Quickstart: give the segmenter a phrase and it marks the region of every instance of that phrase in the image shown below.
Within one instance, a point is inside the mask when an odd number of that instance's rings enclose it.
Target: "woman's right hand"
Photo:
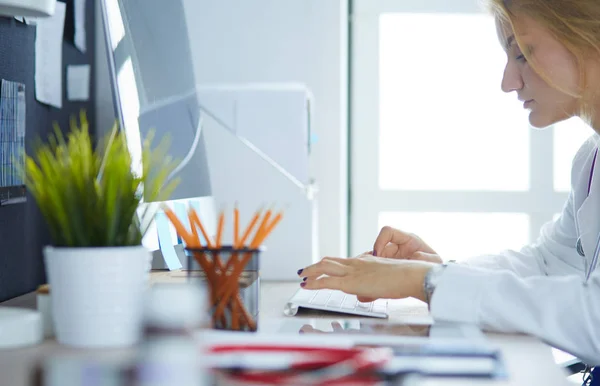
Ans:
[[[443,262],[439,255],[419,237],[417,235],[399,230],[389,226],[384,226],[381,230],[375,242],[373,251],[366,252],[358,257],[371,254],[378,257],[411,260],[418,260],[441,264]],[[371,302],[377,299],[363,296],[358,296],[359,302]]]
[[[436,263],[442,263],[442,260],[438,254],[419,237],[415,234],[409,233],[388,226],[384,226],[381,230],[374,244],[373,254],[376,256],[389,258],[426,261]]]

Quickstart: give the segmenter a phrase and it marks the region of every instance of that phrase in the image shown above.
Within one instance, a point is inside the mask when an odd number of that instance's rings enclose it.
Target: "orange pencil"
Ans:
[[[254,236],[254,237],[251,243],[251,248],[256,248],[256,242],[261,236],[265,229],[266,225],[268,222],[272,214],[272,210],[268,209],[260,224],[258,229]]]
[[[234,206],[234,213],[233,245],[234,249],[239,248],[239,211],[237,207],[237,201]],[[240,330],[238,311],[237,313],[237,304],[233,300],[230,307],[231,311],[232,329],[235,330]],[[237,259],[237,253],[232,253],[229,260]],[[239,293],[237,290],[234,294],[233,298],[236,299]]]
[[[222,240],[224,223],[224,211],[221,211],[219,216],[217,232],[215,239],[215,247],[217,250],[221,248],[222,244]],[[222,267],[220,256],[218,251],[213,254],[213,267],[217,267],[220,271]]]
[[[219,216],[218,225],[215,243],[216,243],[216,247],[217,249],[221,248],[221,244],[223,232],[224,222],[224,211],[221,211],[220,215]]]
[[[175,228],[177,232],[184,240],[188,245],[193,244],[193,236],[187,231],[185,227],[170,208],[166,206],[161,207]]]
[[[237,279],[246,265],[247,265],[252,256],[252,253],[246,253],[244,259],[238,261],[231,274],[228,281],[221,287],[221,291],[218,292],[221,299],[218,304],[216,310],[217,313],[223,312],[226,304],[226,300],[235,292],[236,286],[235,286]],[[257,248],[272,231],[281,220],[283,216],[282,212],[279,213],[269,225],[267,228],[266,224],[267,224],[271,214],[271,210],[268,210],[264,217],[251,245],[251,248]]]
[[[236,202],[234,209],[234,248],[239,248],[239,210]]]
[[[192,214],[192,210],[191,207],[189,211],[188,209],[188,218],[191,228],[194,243],[193,245],[189,244],[187,245],[193,248],[201,248],[201,244],[197,229],[194,223]]]
[[[239,228],[239,210],[236,201],[234,208],[234,240],[233,245],[234,249],[240,249]],[[240,330],[240,319],[238,314],[238,310],[237,303],[233,300],[231,305],[232,327],[233,330]],[[237,289],[233,295],[234,299],[239,299],[239,292]],[[230,259],[237,260],[237,253],[233,253]]]
[[[256,239],[256,245],[251,246],[254,248],[258,248],[260,245],[269,235],[282,219],[283,215],[283,212],[280,212],[280,213],[276,215],[272,222],[268,225],[267,224],[266,228],[261,236],[257,241]]]
[[[195,258],[201,266],[210,282],[212,290],[211,290],[213,302],[217,301],[216,295],[221,278],[217,274],[214,266],[211,267],[210,262],[205,258],[204,254],[194,253]],[[211,243],[206,231],[203,226],[194,208],[189,208],[188,214],[192,228],[192,231],[196,238],[198,247],[202,247],[197,231],[196,226],[199,226],[203,235],[206,239],[210,249]],[[222,265],[220,264],[220,260],[214,259],[214,262],[219,270],[222,270]],[[219,315],[215,313],[213,316],[213,322],[215,322],[219,319]],[[224,315],[220,315],[222,325],[226,320]]]
[[[203,236],[206,240],[208,249],[209,248],[213,248],[213,245],[210,238],[199,217],[196,211],[192,207],[191,212],[191,214],[193,221],[200,229]]]
[[[239,248],[243,248],[248,238],[259,219],[262,211],[262,209],[259,209],[254,215],[249,224],[245,230],[242,236],[241,240],[239,240]],[[227,265],[226,270],[229,270],[233,265],[236,259],[231,258],[228,262]],[[235,254],[235,257],[237,257],[237,254]]]
[[[243,247],[245,243],[252,231],[254,227],[257,223],[259,219],[262,212],[262,208],[261,207],[254,215],[249,224],[246,228],[239,243],[240,244],[240,248],[244,248]]]

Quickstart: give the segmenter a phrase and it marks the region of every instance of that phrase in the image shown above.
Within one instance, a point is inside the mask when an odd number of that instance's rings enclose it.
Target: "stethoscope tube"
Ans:
[[[590,278],[591,274],[595,269],[597,265],[598,261],[600,257],[600,234],[599,234],[594,252],[593,257],[587,270],[585,279],[586,283]],[[581,241],[581,236],[577,240],[576,248],[578,253],[581,257],[585,257],[585,253],[584,253]]]
[[[587,282],[592,273],[595,269],[599,259],[600,255],[600,233],[597,237],[597,240],[592,259],[589,266],[586,273],[585,282]],[[594,173],[595,165],[598,153],[598,148],[596,148],[593,159],[589,178],[587,194],[588,198],[591,191],[591,186]],[[580,256],[585,258],[585,252],[584,252],[581,240],[581,236],[579,236],[577,240],[576,247],[577,252]]]
[[[600,234],[599,234],[597,239],[596,246],[594,252],[594,254],[587,271],[585,281],[587,282],[589,279],[592,273],[595,269],[600,255]]]

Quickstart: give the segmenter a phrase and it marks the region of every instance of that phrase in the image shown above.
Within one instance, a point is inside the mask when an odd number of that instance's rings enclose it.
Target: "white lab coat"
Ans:
[[[521,332],[537,336],[549,344],[577,356],[589,365],[600,365],[600,268],[595,269],[586,284],[585,278],[600,232],[600,153],[597,158],[589,196],[587,196],[590,173],[595,150],[600,142],[600,137],[596,134],[583,144],[573,160],[571,179],[571,192],[560,216],[556,221],[545,224],[536,243],[518,251],[505,251],[497,255],[481,256],[469,259],[463,264],[450,264],[441,276],[431,301],[431,313],[435,320],[442,320],[475,323],[485,329],[506,332]],[[580,235],[585,256],[581,258],[576,249],[576,242]]]

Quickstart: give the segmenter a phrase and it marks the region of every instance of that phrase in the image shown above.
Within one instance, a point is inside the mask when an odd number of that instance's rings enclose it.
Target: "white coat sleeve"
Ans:
[[[506,250],[496,254],[478,256],[467,259],[460,263],[470,266],[496,270],[508,270],[521,277],[551,275],[576,275],[583,277],[585,270],[584,260],[576,251],[577,235],[574,215],[573,194],[570,194],[568,199],[564,206],[561,214],[556,221],[548,222],[543,226],[538,239],[534,244],[523,247],[520,251]]]
[[[586,284],[578,275],[548,277],[544,276],[522,278],[509,271],[493,271],[451,263],[441,276],[431,300],[431,313],[434,320],[473,323],[485,329],[503,332],[516,332],[534,335],[553,346],[577,356],[589,365],[600,365],[600,302],[600,270],[596,271]]]

